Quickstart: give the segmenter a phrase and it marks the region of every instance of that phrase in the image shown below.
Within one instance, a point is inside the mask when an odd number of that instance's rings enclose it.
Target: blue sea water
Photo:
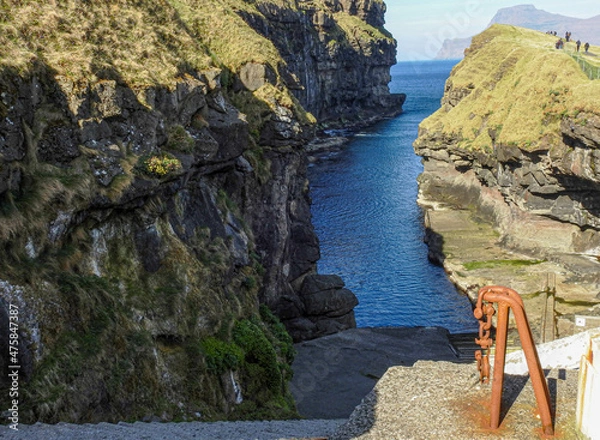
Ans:
[[[347,285],[357,296],[360,302],[355,310],[358,327],[405,326],[442,326],[453,332],[475,331],[477,327],[468,298],[457,292],[441,268],[430,263],[427,258],[427,245],[423,242],[424,232],[423,212],[416,202],[418,190],[417,177],[422,171],[421,159],[414,153],[412,145],[417,136],[418,123],[439,108],[446,80],[456,61],[401,62],[393,67],[390,88],[393,93],[407,93],[403,114],[391,120],[387,120],[357,134],[342,151],[312,165],[308,170],[311,189],[313,222],[321,244],[321,258],[318,264],[319,273],[340,275]]]

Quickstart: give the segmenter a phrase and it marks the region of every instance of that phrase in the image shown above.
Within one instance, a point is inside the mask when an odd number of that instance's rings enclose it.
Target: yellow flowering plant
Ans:
[[[150,174],[160,177],[162,177],[174,172],[178,171],[182,167],[180,160],[168,155],[164,154],[160,156],[152,156],[145,160],[144,159],[145,170]]]

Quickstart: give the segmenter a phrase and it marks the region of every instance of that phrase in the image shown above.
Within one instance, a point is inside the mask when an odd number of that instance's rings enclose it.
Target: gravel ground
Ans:
[[[531,383],[526,376],[506,375],[503,396],[503,411],[505,415],[498,430],[492,431],[488,429],[491,385],[479,385],[478,374],[474,365],[424,361],[416,363],[413,368],[399,367],[390,368],[372,391],[355,410],[348,421],[332,436],[330,440],[414,440],[514,439],[519,440],[543,438],[541,434],[541,422],[536,416],[536,404]],[[555,408],[555,439],[579,439],[575,426],[575,416],[577,389],[577,371],[568,370],[551,370],[547,376],[552,403]]]
[[[39,424],[24,426],[20,424],[18,433],[6,427],[0,427],[0,438],[4,439],[27,440],[176,440],[280,440],[303,439],[327,439],[345,420],[295,420],[293,421],[232,422],[203,423],[199,422],[177,423],[145,423],[141,422],[112,424],[107,423],[78,425],[61,423],[55,425]]]
[[[541,422],[536,416],[536,404],[531,383],[526,376],[506,375],[503,396],[503,416],[500,428],[495,431],[488,430],[491,386],[478,384],[478,374],[474,364],[459,364],[447,362],[419,361],[411,367],[391,367],[373,389],[356,408],[349,419],[203,423],[199,422],[179,423],[130,423],[86,425],[60,424],[54,425],[38,424],[27,426],[20,425],[17,433],[6,427],[0,427],[0,439],[55,440],[119,440],[124,439],[162,440],[173,439],[218,440],[289,440],[293,439],[330,440],[422,440],[514,439],[519,440],[544,438],[541,434]],[[548,372],[547,377],[552,404],[554,408],[555,439],[582,439],[575,427],[575,412],[577,389],[577,371],[571,370],[555,369]]]

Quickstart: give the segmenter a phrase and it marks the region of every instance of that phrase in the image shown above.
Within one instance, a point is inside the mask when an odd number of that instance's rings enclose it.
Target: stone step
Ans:
[[[471,363],[475,361],[475,351],[481,348],[475,343],[475,339],[479,336],[478,333],[459,333],[457,334],[450,334],[448,337],[451,346],[455,352],[459,363]]]

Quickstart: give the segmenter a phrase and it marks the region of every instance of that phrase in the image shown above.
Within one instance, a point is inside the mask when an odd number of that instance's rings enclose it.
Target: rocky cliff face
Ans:
[[[304,1],[298,3],[296,11],[275,6],[271,3],[259,4],[255,14],[244,14],[244,20],[262,35],[272,40],[275,46],[287,65],[286,77],[287,85],[305,108],[321,122],[339,123],[341,119],[354,123],[365,122],[374,117],[380,117],[384,114],[398,114],[404,99],[401,95],[390,95],[388,85],[391,80],[389,66],[395,64],[396,42],[383,27],[384,23],[385,4],[379,0],[327,0],[323,2]]]
[[[424,158],[425,171],[420,178],[421,201],[476,211],[479,221],[491,222],[499,235],[498,241],[503,247],[536,259],[552,262],[557,265],[545,269],[557,278],[557,295],[565,302],[579,300],[584,307],[559,311],[559,315],[578,313],[590,314],[590,307],[598,302],[600,243],[599,192],[600,176],[597,171],[600,142],[600,121],[594,96],[598,96],[597,84],[586,77],[568,54],[552,49],[552,40],[543,34],[512,27],[496,26],[476,37],[464,61],[457,65],[447,83],[441,109],[422,124],[414,149]],[[540,267],[534,290],[520,293],[534,293],[543,287],[545,275]],[[565,333],[574,330],[564,324]],[[478,286],[471,286],[473,294]]]
[[[316,120],[307,110],[326,120],[341,119],[353,112],[363,118],[399,112],[401,100],[390,98],[387,85],[396,45],[382,30],[384,5],[378,1],[304,2],[195,2],[123,4],[117,8],[99,1],[85,6],[44,4],[35,9],[15,6],[5,18],[12,28],[3,38],[0,104],[0,238],[4,250],[0,259],[0,305],[2,372],[19,365],[20,421],[89,421],[149,418],[210,420],[218,418],[281,417],[295,413],[287,387],[293,342],[274,311],[297,339],[311,338],[353,326],[356,299],[339,278],[315,274],[320,249],[311,222],[304,144],[314,136]],[[9,357],[9,320],[18,315],[17,344]],[[247,36],[237,53],[228,41],[232,36],[228,25]],[[302,47],[301,58],[291,59],[295,47]],[[125,59],[125,48],[139,58]],[[3,373],[2,388],[11,386]],[[334,27],[321,27],[321,18]]]

